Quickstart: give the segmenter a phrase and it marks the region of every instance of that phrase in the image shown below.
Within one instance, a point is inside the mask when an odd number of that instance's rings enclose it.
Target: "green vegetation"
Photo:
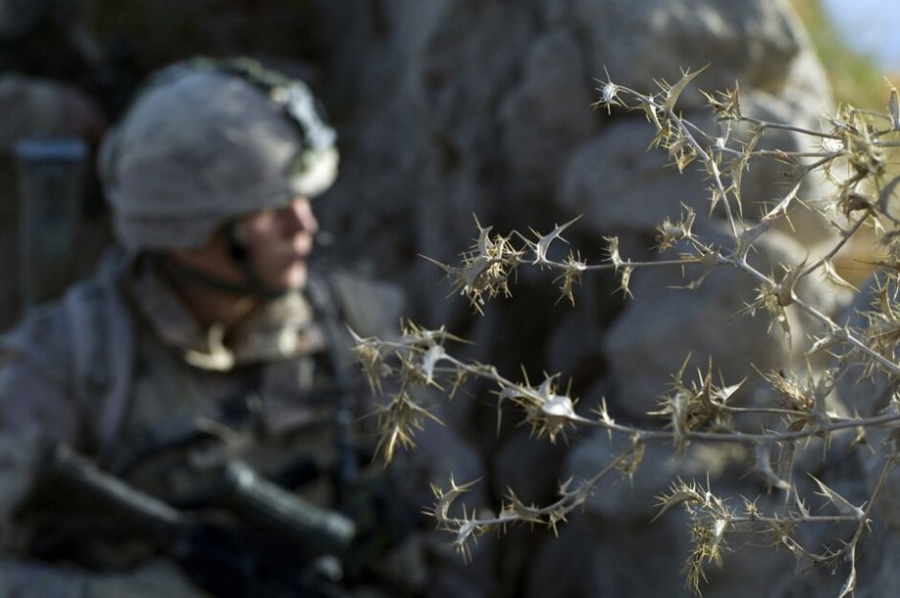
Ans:
[[[897,74],[884,73],[871,58],[852,49],[841,37],[818,0],[791,0],[794,6],[810,33],[818,54],[827,71],[838,103],[850,104],[858,108],[879,110],[883,110],[889,94],[889,88],[886,78],[893,80],[894,85],[898,84]]]

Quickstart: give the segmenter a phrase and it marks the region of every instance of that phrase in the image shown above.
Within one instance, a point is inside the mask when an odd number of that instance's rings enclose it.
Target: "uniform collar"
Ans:
[[[148,260],[138,260],[128,281],[127,289],[138,309],[162,343],[178,351],[186,362],[198,368],[216,371],[227,371],[242,365],[277,361],[322,352],[326,346],[325,335],[316,320],[312,304],[302,292],[289,293],[267,302],[248,319],[233,336],[228,345],[224,343],[224,326],[215,324],[205,330],[200,326],[169,283],[157,273]]]

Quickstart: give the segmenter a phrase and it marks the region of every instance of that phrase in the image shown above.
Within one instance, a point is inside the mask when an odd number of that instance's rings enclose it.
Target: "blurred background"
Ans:
[[[900,38],[897,34],[900,29],[900,5],[889,0],[821,0],[825,12],[839,34],[848,46],[864,55],[872,58],[874,62],[889,72],[900,70]]]
[[[88,269],[109,241],[106,207],[93,173],[93,150],[149,72],[187,56],[246,54],[307,80],[319,94],[339,132],[343,169],[337,185],[314,204],[331,245],[316,249],[316,259],[340,261],[405,287],[411,297],[409,317],[426,328],[442,327],[473,342],[460,356],[491,363],[511,379],[524,370],[533,382],[558,371],[587,415],[604,397],[616,421],[658,426],[647,414],[689,354],[698,368],[712,359],[729,384],[746,378],[742,400],[752,401],[761,370],[806,368],[791,343],[815,332],[798,319],[792,340],[741,312],[755,288],[735,272],[716,271],[695,294],[678,293],[668,270],[652,269],[633,276],[634,301],[625,301],[612,274],[586,277],[573,306],[559,299],[549,274],[521,269],[509,297],[490,303],[482,317],[448,287],[440,269],[420,256],[454,262],[478,235],[475,219],[498,232],[541,230],[582,215],[565,237],[589,264],[605,259],[602,237],[618,235],[623,254],[638,261],[659,258],[653,247],[656,225],[690,205],[703,215],[708,211],[707,181],[703,173],[668,168],[665,153],[646,150],[654,134],[641,114],[591,108],[605,77],[643,92],[654,92],[658,80],[677,81],[683,69],[707,68],[694,83],[708,92],[740,84],[743,110],[760,119],[820,128],[842,103],[883,111],[890,89],[885,77],[898,82],[896,0],[869,7],[863,0],[689,0],[64,0],[0,0],[0,114],[16,116],[0,122],[0,258],[10,282],[0,288],[0,329],[33,304],[23,301],[22,286],[53,281],[45,301],[60,291],[48,268],[22,269],[23,230],[44,230],[52,224],[79,229],[70,247],[55,254],[79,257],[66,271],[72,279]],[[489,563],[499,581],[497,596],[676,596],[687,545],[684,521],[673,514],[647,526],[672,476],[701,473],[737,493],[778,502],[766,486],[747,472],[753,456],[710,451],[673,464],[666,446],[628,483],[605,486],[559,535],[520,529],[498,539]],[[511,485],[525,503],[553,501],[559,480],[594,474],[615,447],[581,430],[559,445],[534,442],[510,415],[498,432],[493,390],[475,385],[453,400],[452,422],[483,454],[494,507]],[[54,211],[23,211],[22,176],[43,180],[44,170],[16,158],[17,143],[30,137],[77,137],[88,150],[83,167],[57,181],[80,199],[80,218],[57,224]],[[792,559],[763,550],[751,559],[732,557],[722,571],[711,570],[705,595],[712,598],[775,597],[796,575]],[[814,213],[792,213],[794,229],[767,236],[753,256],[762,271],[776,271],[780,263],[796,263],[834,243],[834,231]],[[785,173],[775,161],[757,163],[744,178],[745,217],[752,219],[785,192]],[[850,298],[825,284],[802,290],[825,313],[838,314]],[[694,89],[681,98],[685,116],[704,128],[718,126]],[[840,264],[848,278],[865,279],[864,247]],[[809,181],[802,198],[826,204],[833,189],[823,181]],[[788,150],[803,150],[809,141],[788,133],[764,142]],[[711,239],[728,239],[722,219],[708,218],[700,231]],[[62,197],[57,188],[36,187],[37,202]],[[831,595],[794,590],[793,596]]]
[[[896,86],[900,76],[900,8],[900,4],[887,0],[792,0],[804,23],[811,33],[819,55],[828,70],[837,99],[859,106],[883,108],[885,94],[884,77],[891,79]]]

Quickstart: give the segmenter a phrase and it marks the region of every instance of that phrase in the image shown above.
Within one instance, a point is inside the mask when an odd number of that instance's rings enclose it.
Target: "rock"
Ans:
[[[724,0],[689,1],[647,0],[636,2],[629,0],[569,0],[562,2],[548,0],[545,12],[552,21],[575,29],[585,41],[586,61],[594,77],[603,78],[605,70],[618,84],[638,90],[648,89],[657,81],[676,82],[684,70],[696,71],[704,67],[710,67],[701,80],[702,87],[708,90],[723,89],[734,85],[736,79],[743,89],[761,89],[776,93],[784,88],[794,59],[808,41],[788,3],[781,0],[754,0],[737,4]],[[693,91],[685,96],[690,105],[696,106],[702,96]]]
[[[706,484],[708,478],[718,485],[728,475],[743,475],[748,459],[747,448],[737,445],[691,444],[684,454],[676,454],[670,442],[655,442],[645,445],[639,468],[630,477],[614,471],[601,481],[585,504],[584,512],[595,517],[644,526],[660,512],[659,497],[670,492],[672,483],[679,479]],[[617,433],[611,440],[605,431],[598,430],[576,446],[566,460],[563,477],[573,480],[573,485],[593,477],[610,463],[612,459],[630,446],[630,440]],[[764,487],[759,483],[754,491],[758,492]]]
[[[551,32],[535,40],[525,61],[521,85],[507,96],[500,107],[499,117],[503,138],[503,152],[507,162],[511,196],[517,197],[534,197],[551,192],[568,151],[587,138],[599,127],[599,114],[591,109],[592,99],[584,82],[584,69],[576,42],[569,32]]]
[[[692,168],[680,176],[674,167],[669,166],[669,159],[665,151],[655,151],[649,147],[655,133],[648,123],[634,119],[619,119],[603,127],[602,131],[573,150],[561,182],[557,197],[559,205],[572,215],[582,215],[578,225],[600,235],[639,231],[652,231],[668,217],[676,221],[688,206],[703,215],[709,210],[703,174]]]
[[[804,372],[802,345],[810,334],[820,330],[792,306],[787,307],[790,336],[761,308],[752,316],[746,306],[756,297],[758,283],[748,275],[730,267],[714,269],[696,290],[684,289],[702,272],[696,267],[686,269],[685,277],[675,268],[656,268],[635,272],[631,287],[634,298],[613,324],[605,338],[604,350],[618,393],[616,406],[631,417],[638,418],[656,408],[658,396],[670,388],[672,377],[690,356],[685,372],[689,383],[697,370],[705,371],[711,358],[715,379],[731,385],[746,379],[758,379],[757,371],[765,373],[778,368],[790,369],[795,362]],[[787,236],[771,231],[759,239],[750,261],[759,272],[781,274],[778,264],[800,264],[805,258],[805,249]],[[805,295],[835,315],[846,300],[846,292],[836,288],[821,287],[816,279],[797,286],[798,294]],[[702,237],[726,247],[730,246],[724,223],[709,221],[710,227]],[[751,384],[745,386],[742,392],[750,393]]]

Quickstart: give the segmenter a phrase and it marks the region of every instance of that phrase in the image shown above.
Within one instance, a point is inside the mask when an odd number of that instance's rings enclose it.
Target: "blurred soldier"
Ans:
[[[0,330],[8,328],[16,319],[27,302],[24,298],[20,280],[29,277],[39,283],[45,273],[23,269],[22,258],[27,250],[20,245],[21,224],[25,217],[24,180],[29,178],[33,190],[42,189],[42,193],[28,194],[35,203],[61,202],[67,197],[78,218],[65,236],[77,239],[77,247],[66,247],[72,258],[67,261],[76,265],[68,274],[68,281],[89,270],[102,250],[109,242],[108,224],[102,211],[88,208],[96,189],[93,178],[85,175],[91,160],[90,148],[101,138],[107,126],[106,118],[89,96],[75,88],[52,80],[9,73],[0,75],[0,113],[6,115],[0,124],[0,260],[4,265],[5,284],[0,289]],[[88,150],[81,160],[83,168],[62,180],[53,176],[46,178],[47,168],[54,169],[52,154],[47,154],[46,159],[24,165],[17,157],[19,143],[46,143],[48,148],[61,141],[67,145],[81,144]],[[46,230],[57,220],[40,217],[32,225]],[[31,239],[37,244],[41,239]]]
[[[0,0],[0,110],[5,116],[0,127],[0,260],[4,262],[7,283],[0,292],[0,329],[6,329],[33,301],[58,296],[60,286],[88,271],[109,241],[109,228],[94,177],[90,175],[93,150],[105,132],[109,115],[127,92],[124,77],[114,76],[114,69],[76,18],[76,0]],[[60,148],[69,148],[80,143],[88,150],[67,173],[59,169]],[[48,218],[41,204],[69,202],[68,212],[78,218]],[[26,162],[15,160],[19,142],[44,143],[38,152],[31,151]],[[41,230],[44,234],[23,238],[23,229]]]
[[[221,596],[478,595],[454,574],[456,559],[420,516],[425,500],[416,484],[437,474],[429,455],[411,456],[396,469],[370,465],[373,433],[362,429],[370,410],[354,368],[348,366],[348,326],[361,334],[385,334],[398,324],[403,298],[395,289],[328,268],[314,268],[310,260],[318,227],[310,201],[332,185],[339,165],[334,131],[323,119],[307,86],[251,62],[194,60],[169,67],[154,76],[101,147],[100,169],[120,249],[112,252],[92,278],[72,288],[61,301],[40,308],[4,338],[0,386],[0,540],[8,557],[0,566],[0,596]],[[441,470],[469,479],[478,474],[470,452],[446,431],[434,429],[429,444]]]

